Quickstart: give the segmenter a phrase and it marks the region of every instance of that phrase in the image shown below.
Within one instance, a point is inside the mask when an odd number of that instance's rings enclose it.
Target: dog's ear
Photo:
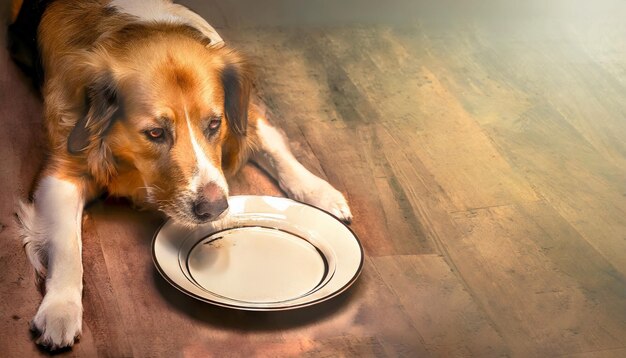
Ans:
[[[225,64],[221,71],[221,80],[224,90],[224,107],[227,122],[237,136],[243,137],[246,136],[248,121],[248,110],[250,99],[250,93],[252,84],[249,66],[245,60],[240,55],[230,51],[225,58]]]
[[[115,83],[112,75],[108,72],[103,72],[97,76],[85,90],[85,99],[86,107],[85,114],[77,121],[68,138],[68,151],[72,154],[79,154],[90,146],[94,141],[101,142],[110,127],[120,108],[118,101]]]

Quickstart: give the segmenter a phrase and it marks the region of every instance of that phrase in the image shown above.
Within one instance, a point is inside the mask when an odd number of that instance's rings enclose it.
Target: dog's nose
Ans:
[[[202,199],[197,200],[193,205],[194,214],[198,217],[197,218],[203,221],[208,221],[216,218],[225,211],[228,207],[228,203],[225,198],[216,202],[210,202],[206,200]]]
[[[223,190],[213,183],[211,183],[202,188],[203,189],[199,192],[199,196],[193,204],[193,210],[195,215],[202,221],[208,221],[216,218],[228,208],[228,202]]]

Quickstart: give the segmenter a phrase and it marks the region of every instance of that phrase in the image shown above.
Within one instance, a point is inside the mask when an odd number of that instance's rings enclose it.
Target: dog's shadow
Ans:
[[[330,317],[337,314],[353,300],[358,295],[359,287],[358,281],[345,292],[329,300],[311,306],[281,311],[245,311],[217,306],[197,300],[183,293],[168,283],[155,269],[153,273],[153,279],[156,287],[160,293],[167,301],[173,309],[183,313],[195,320],[217,328],[241,331],[268,331],[283,330],[307,325]]]

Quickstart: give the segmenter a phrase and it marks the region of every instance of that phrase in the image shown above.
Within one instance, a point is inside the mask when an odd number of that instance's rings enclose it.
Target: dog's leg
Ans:
[[[33,204],[22,204],[21,211],[18,215],[21,221],[26,251],[38,275],[46,275],[45,295],[31,324],[32,329],[41,333],[36,343],[55,349],[73,345],[75,338],[81,333],[82,323],[82,292],[81,225],[83,208],[85,201],[81,187],[75,183],[52,176],[46,176],[41,181],[36,190]]]
[[[251,154],[251,159],[278,181],[280,187],[291,198],[316,206],[329,212],[345,222],[351,222],[352,214],[345,198],[341,193],[324,180],[316,176],[308,170],[293,156],[283,135],[264,119],[260,117],[256,124],[256,134],[258,141],[258,146]]]

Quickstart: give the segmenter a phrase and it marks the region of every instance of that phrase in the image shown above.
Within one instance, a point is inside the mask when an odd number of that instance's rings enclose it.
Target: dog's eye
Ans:
[[[215,132],[220,126],[221,124],[221,119],[219,118],[214,118],[209,121],[208,130],[211,133]]]
[[[163,128],[153,128],[151,129],[150,129],[145,132],[148,138],[149,139],[155,141],[159,141],[163,139],[165,134],[165,132]]]

